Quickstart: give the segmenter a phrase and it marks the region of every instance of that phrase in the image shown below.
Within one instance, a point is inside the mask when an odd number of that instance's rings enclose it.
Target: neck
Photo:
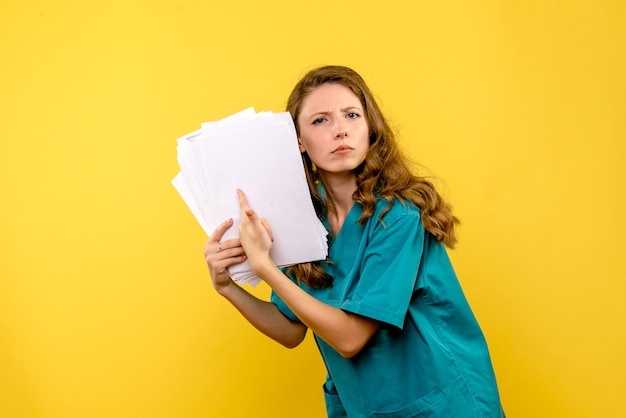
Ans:
[[[331,175],[324,173],[319,173],[324,186],[328,210],[328,215],[333,234],[337,235],[348,213],[354,204],[353,195],[356,190],[356,176],[351,172],[346,175],[337,175],[334,173]]]

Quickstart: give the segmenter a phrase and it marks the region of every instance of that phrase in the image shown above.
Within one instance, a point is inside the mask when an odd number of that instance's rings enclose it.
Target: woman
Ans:
[[[249,322],[262,332],[287,347],[295,347],[302,341],[308,328],[313,331],[328,372],[324,388],[328,417],[503,417],[497,387],[485,339],[465,298],[446,253],[445,245],[452,247],[455,243],[454,227],[458,220],[430,182],[411,173],[409,162],[399,151],[394,135],[363,79],[347,67],[327,66],[310,71],[295,87],[288,101],[288,110],[293,118],[314,204],[319,217],[329,231],[329,259],[324,262],[301,264],[282,272],[269,257],[272,239],[270,226],[249,207],[244,193],[239,191],[242,215],[238,238],[219,242],[225,231],[232,226],[232,219],[222,223],[206,243],[204,252],[215,289],[235,306]],[[227,268],[247,258],[255,274],[272,288],[271,301],[264,301],[256,298],[229,278]]]

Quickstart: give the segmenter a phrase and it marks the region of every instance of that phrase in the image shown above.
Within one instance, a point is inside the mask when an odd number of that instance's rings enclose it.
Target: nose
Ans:
[[[338,139],[343,139],[348,136],[348,131],[346,126],[340,121],[336,123],[336,129],[335,138]]]
[[[347,131],[343,130],[336,133],[336,139],[343,139],[347,137],[348,133]]]

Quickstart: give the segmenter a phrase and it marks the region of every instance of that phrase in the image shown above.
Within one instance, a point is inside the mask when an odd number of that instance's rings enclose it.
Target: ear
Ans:
[[[302,153],[306,152],[306,151],[302,144],[300,137],[298,137],[298,144],[300,152]]]

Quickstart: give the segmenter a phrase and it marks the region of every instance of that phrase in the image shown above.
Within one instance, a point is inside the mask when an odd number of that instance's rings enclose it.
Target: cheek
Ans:
[[[309,152],[307,153],[315,152],[316,145],[319,141],[316,141],[316,137],[307,132],[302,132],[301,136],[298,139],[299,148],[300,152]]]
[[[361,157],[361,161],[359,162],[363,163],[366,159],[368,153],[369,147],[366,147],[364,150],[364,151]]]
[[[301,137],[299,137],[298,140],[298,144],[300,152],[303,153],[308,151],[310,147],[310,143],[309,143],[308,139],[304,139]]]

